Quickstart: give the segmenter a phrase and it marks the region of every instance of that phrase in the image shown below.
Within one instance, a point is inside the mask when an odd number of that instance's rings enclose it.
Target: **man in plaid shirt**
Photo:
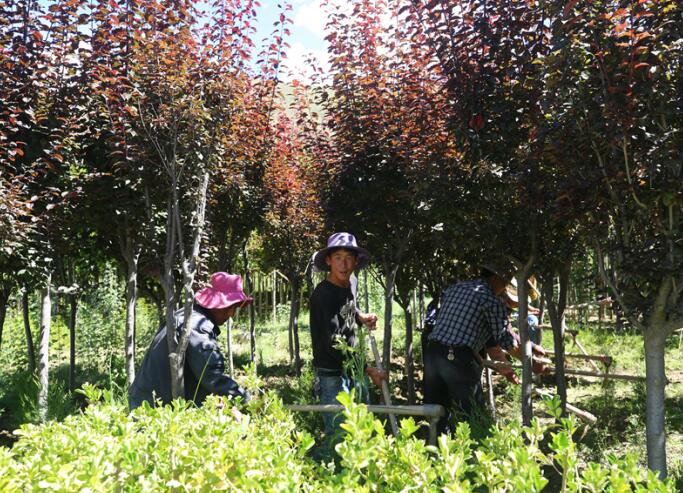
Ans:
[[[514,265],[510,263],[496,267],[486,266],[481,269],[480,278],[451,285],[444,292],[441,299],[441,306],[434,329],[429,337],[424,356],[425,368],[424,382],[425,388],[425,403],[440,404],[449,409],[453,406],[467,415],[471,414],[474,406],[483,406],[484,398],[481,383],[482,368],[478,355],[486,350],[494,354],[502,354],[501,348],[519,357],[518,338],[510,331],[506,307],[501,297],[513,277]],[[511,367],[505,375],[511,382],[520,383]],[[439,424],[439,432],[444,432],[449,418],[442,418]],[[534,345],[534,352],[538,354],[546,353],[541,346]],[[541,372],[545,369],[537,366],[534,371]]]

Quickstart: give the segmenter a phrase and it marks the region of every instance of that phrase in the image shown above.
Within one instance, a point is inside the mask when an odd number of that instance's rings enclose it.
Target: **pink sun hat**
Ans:
[[[237,304],[247,304],[252,302],[253,298],[246,295],[243,290],[241,276],[227,273],[228,272],[217,272],[211,275],[211,285],[202,289],[195,294],[195,301],[200,305],[209,309],[216,309],[225,308]]]

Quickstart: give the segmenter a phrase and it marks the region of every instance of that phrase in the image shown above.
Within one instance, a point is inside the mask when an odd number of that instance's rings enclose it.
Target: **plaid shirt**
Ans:
[[[434,329],[429,339],[448,346],[466,346],[476,352],[480,351],[484,346],[499,345],[505,349],[513,348],[515,343],[513,336],[508,330],[508,321],[506,309],[502,300],[495,295],[486,281],[481,279],[471,281],[461,282],[450,286],[444,291],[441,302],[441,306]]]

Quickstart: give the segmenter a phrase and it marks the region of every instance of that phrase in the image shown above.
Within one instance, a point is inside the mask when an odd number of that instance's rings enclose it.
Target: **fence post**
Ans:
[[[277,274],[275,270],[273,270],[272,275],[272,323],[275,325],[277,322],[277,313],[276,309],[277,301]]]

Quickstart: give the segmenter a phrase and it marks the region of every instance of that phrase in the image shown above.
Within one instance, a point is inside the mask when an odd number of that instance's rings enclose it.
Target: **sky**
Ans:
[[[306,60],[309,54],[313,55],[321,67],[326,70],[329,66],[324,35],[324,28],[326,21],[326,16],[321,5],[321,0],[290,0],[293,10],[289,12],[288,16],[292,21],[289,27],[292,35],[286,40],[290,45],[286,52],[285,69],[282,73],[282,79],[288,81],[293,78],[286,73],[289,69],[295,74],[302,74],[305,80],[311,73],[310,66]],[[280,11],[277,6],[278,0],[262,0],[260,9],[257,14],[259,18],[257,39],[259,40],[269,35],[273,29],[273,23],[278,19]]]

